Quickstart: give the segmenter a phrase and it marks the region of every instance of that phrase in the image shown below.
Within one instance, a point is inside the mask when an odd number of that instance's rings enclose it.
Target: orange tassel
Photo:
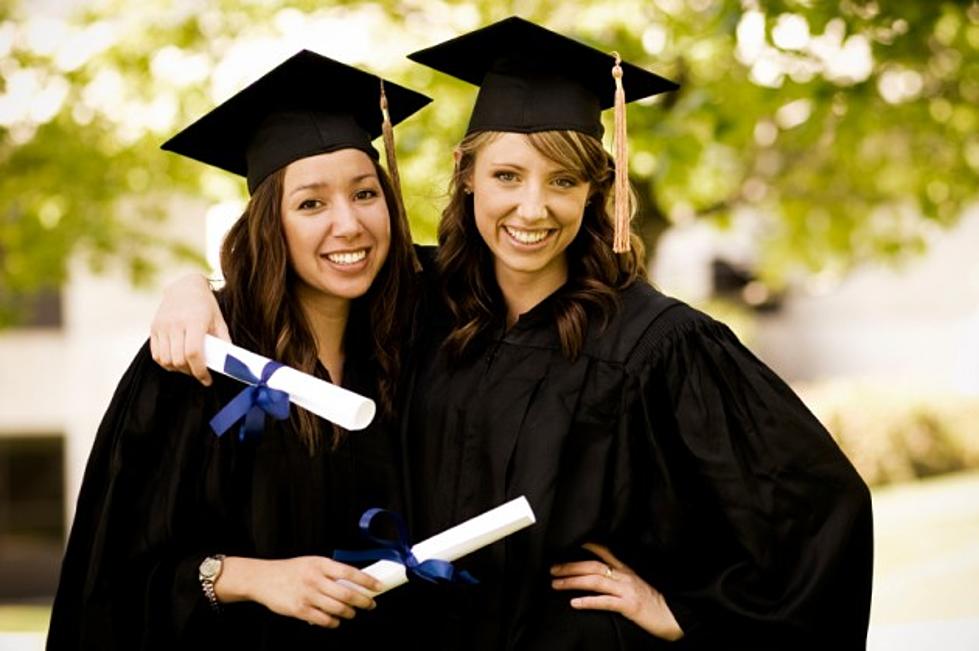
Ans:
[[[410,237],[410,228],[404,203],[396,155],[396,151],[392,124],[389,115],[387,98],[384,88],[383,78],[380,82],[380,106],[383,120],[382,125],[382,132],[387,166],[394,192],[396,205],[403,228],[403,232]],[[421,265],[414,251],[414,247],[409,244],[410,256],[414,268],[416,272],[421,270]]]
[[[620,55],[614,51],[615,62],[612,72],[616,88],[614,98],[614,149],[615,169],[614,192],[614,231],[613,252],[622,253],[630,251],[631,247],[630,216],[631,209],[629,188],[627,127],[625,94],[622,81],[623,73]]]

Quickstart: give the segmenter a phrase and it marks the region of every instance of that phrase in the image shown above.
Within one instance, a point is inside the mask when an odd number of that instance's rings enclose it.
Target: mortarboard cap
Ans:
[[[381,78],[309,51],[302,50],[168,140],[161,148],[246,177],[250,194],[271,173],[298,159],[347,148],[360,149],[377,160],[378,154],[370,142],[382,134]],[[429,103],[430,98],[396,84],[383,81],[391,124],[397,124]]]
[[[575,130],[601,139],[603,131],[600,115],[602,110],[613,107],[616,87],[611,71],[617,60],[611,55],[514,16],[410,55],[410,59],[480,87],[466,134],[486,130],[525,133],[553,130]],[[626,103],[678,88],[676,83],[622,61]]]
[[[619,55],[606,53],[514,16],[410,55],[410,59],[480,87],[466,134],[484,131],[527,133],[557,130],[573,130],[601,139],[604,132],[600,111],[615,106],[615,194],[613,251],[622,253],[630,251],[628,167],[625,103],[679,88],[678,84],[620,60]]]

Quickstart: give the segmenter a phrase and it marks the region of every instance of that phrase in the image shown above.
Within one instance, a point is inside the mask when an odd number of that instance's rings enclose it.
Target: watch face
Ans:
[[[213,557],[206,557],[199,567],[199,572],[203,578],[212,579],[219,573],[222,565],[221,560]]]

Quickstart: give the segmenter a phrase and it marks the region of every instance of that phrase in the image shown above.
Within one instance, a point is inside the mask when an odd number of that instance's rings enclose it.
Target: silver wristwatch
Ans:
[[[220,604],[217,598],[214,588],[214,584],[220,575],[223,568],[223,561],[226,555],[218,554],[217,555],[209,556],[204,559],[199,566],[199,579],[204,593],[212,607],[216,610],[220,610]]]

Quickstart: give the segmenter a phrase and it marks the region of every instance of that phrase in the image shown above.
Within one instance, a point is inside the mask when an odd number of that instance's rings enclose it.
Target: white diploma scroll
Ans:
[[[534,523],[535,516],[526,498],[521,496],[412,546],[412,552],[419,562],[436,559],[452,562],[476,550],[491,544]],[[372,592],[348,583],[373,597],[403,584],[408,580],[405,566],[399,563],[387,560],[380,560],[362,570],[382,582],[384,587],[378,592]]]
[[[268,387],[288,393],[290,402],[348,430],[359,430],[368,426],[374,418],[376,407],[374,401],[358,394],[287,366],[283,366],[274,372],[268,381]],[[205,360],[209,368],[222,374],[231,376],[224,370],[226,356],[231,355],[246,365],[255,377],[261,377],[262,368],[271,360],[257,354],[219,339],[211,335],[206,335],[204,345]]]

